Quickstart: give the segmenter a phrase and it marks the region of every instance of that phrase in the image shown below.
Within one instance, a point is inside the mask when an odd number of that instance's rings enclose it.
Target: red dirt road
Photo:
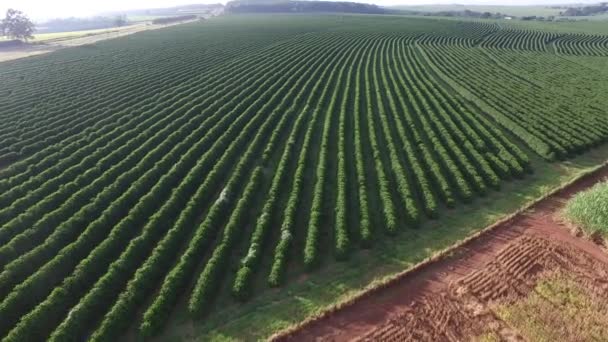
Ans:
[[[475,326],[483,323],[483,315],[470,314],[471,302],[455,299],[454,293],[462,290],[478,301],[490,301],[511,292],[524,292],[529,279],[539,272],[560,267],[565,271],[588,276],[591,282],[600,282],[599,286],[608,287],[608,253],[592,242],[574,235],[555,217],[569,197],[608,177],[608,165],[586,176],[554,194],[536,203],[526,210],[484,232],[479,236],[455,248],[447,255],[407,273],[387,286],[372,291],[337,310],[312,320],[300,327],[275,337],[275,341],[292,341],[415,340],[456,340],[479,333]],[[504,334],[509,334],[508,328],[503,328]],[[515,336],[513,340],[522,339]],[[444,330],[444,326],[452,327]]]

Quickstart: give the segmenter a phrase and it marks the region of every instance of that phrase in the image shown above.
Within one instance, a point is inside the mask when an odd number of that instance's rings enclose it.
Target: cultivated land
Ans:
[[[153,24],[149,23],[139,23],[123,27],[117,28],[65,32],[36,34],[30,43],[16,46],[0,47],[0,62],[3,62],[48,53],[65,48],[92,44],[104,40],[113,39],[124,36],[143,31],[164,28],[168,26],[181,24],[184,22],[167,24]]]
[[[559,214],[565,202],[575,194],[608,177],[608,164],[502,222],[490,227],[480,235],[446,252],[440,257],[411,272],[406,272],[382,288],[368,293],[338,310],[309,323],[296,330],[275,337],[276,341],[302,340],[361,341],[459,341],[464,340],[487,341],[552,341],[559,340],[570,341],[607,340],[608,334],[608,254],[593,242],[574,236],[561,221]]]
[[[423,5],[401,6],[395,6],[394,8],[413,11],[428,12],[461,11],[468,10],[478,12],[500,13],[513,16],[558,16],[561,11],[565,11],[562,9],[551,8],[548,6],[521,6],[477,5],[446,4],[448,5]]]
[[[373,281],[411,266],[606,159],[608,131],[605,61],[608,55],[608,35],[554,30],[550,27],[521,28],[493,23],[405,17],[276,15],[272,16],[229,16],[152,31],[0,64],[0,154],[0,335],[7,341],[38,340],[105,340],[155,336],[159,339],[261,339],[359,291]]]

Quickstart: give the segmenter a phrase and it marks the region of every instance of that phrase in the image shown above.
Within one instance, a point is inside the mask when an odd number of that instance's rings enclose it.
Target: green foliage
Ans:
[[[530,151],[550,160],[579,154],[608,140],[603,72],[591,58],[607,53],[605,37],[507,28],[483,22],[372,16],[230,16],[158,30],[4,64],[0,80],[11,91],[0,93],[0,337],[10,340],[115,340],[134,325],[143,339],[162,333],[178,303],[185,298],[192,319],[203,320],[216,309],[215,297],[230,292],[239,302],[333,262],[329,254],[344,262],[359,248],[382,248],[386,238],[426,227],[425,222],[461,210],[481,196],[496,196],[495,190],[507,188],[506,182],[531,173]],[[556,82],[574,76],[576,81]]]
[[[608,238],[608,182],[604,182],[596,185],[592,188],[586,191],[576,194],[573,198],[569,200],[564,209],[564,214],[566,218],[581,228],[584,232],[590,236],[600,236],[604,238]]]
[[[31,39],[35,29],[34,23],[22,12],[14,9],[9,8],[7,11],[4,19],[0,20],[0,36],[6,36],[10,39],[15,39],[24,40]]]

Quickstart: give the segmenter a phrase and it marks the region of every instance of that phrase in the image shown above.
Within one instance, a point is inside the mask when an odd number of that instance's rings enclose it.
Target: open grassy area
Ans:
[[[93,35],[102,34],[127,30],[132,29],[133,25],[118,27],[91,30],[75,31],[62,32],[48,33],[35,34],[33,42],[43,42],[53,40],[58,40],[70,38],[76,38],[88,36]]]
[[[408,268],[516,210],[523,205],[605,161],[608,150],[608,146],[603,146],[586,154],[565,162],[547,164],[539,159],[533,159],[533,166],[536,172],[522,180],[505,184],[499,192],[495,192],[466,206],[444,213],[440,219],[426,222],[416,231],[405,231],[393,238],[378,241],[382,246],[353,254],[347,262],[332,262],[322,269],[312,274],[301,275],[280,289],[266,290],[245,304],[236,304],[225,290],[217,301],[212,314],[199,321],[193,321],[188,317],[183,302],[169,324],[166,332],[159,340],[184,341],[206,340],[231,341],[264,339],[274,333],[321,311],[328,306],[347,299],[375,282]],[[300,271],[293,269],[291,273],[296,274]]]
[[[581,228],[588,236],[600,236],[608,239],[608,182],[604,182],[598,184],[591,189],[577,194],[574,198],[569,201],[564,210],[564,214],[566,218]]]
[[[595,298],[588,288],[581,284],[571,276],[558,273],[540,281],[532,292],[524,299],[511,304],[501,305],[495,311],[501,319],[507,322],[529,341],[608,341],[608,308]]]

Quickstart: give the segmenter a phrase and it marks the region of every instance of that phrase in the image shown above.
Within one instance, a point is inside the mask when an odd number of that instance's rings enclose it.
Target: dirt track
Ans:
[[[467,340],[491,328],[503,340],[524,340],[519,334],[495,316],[489,308],[492,303],[510,297],[524,297],[532,288],[540,276],[552,272],[562,272],[573,275],[579,280],[601,292],[603,297],[608,297],[608,254],[597,245],[585,239],[573,235],[556,217],[566,200],[574,194],[608,177],[608,165],[596,172],[581,179],[478,237],[458,247],[447,256],[413,271],[386,287],[374,291],[336,311],[312,321],[298,329],[276,337],[276,341],[398,341],[411,340],[422,341]]]
[[[142,23],[115,29],[107,32],[103,32],[91,34],[86,34],[82,36],[67,37],[50,40],[37,45],[27,44],[9,47],[0,47],[0,62],[12,60],[37,55],[48,53],[61,49],[95,43],[101,41],[121,37],[139,32],[163,28],[167,27],[191,22],[196,20],[188,20],[179,22],[166,24],[148,24]]]

